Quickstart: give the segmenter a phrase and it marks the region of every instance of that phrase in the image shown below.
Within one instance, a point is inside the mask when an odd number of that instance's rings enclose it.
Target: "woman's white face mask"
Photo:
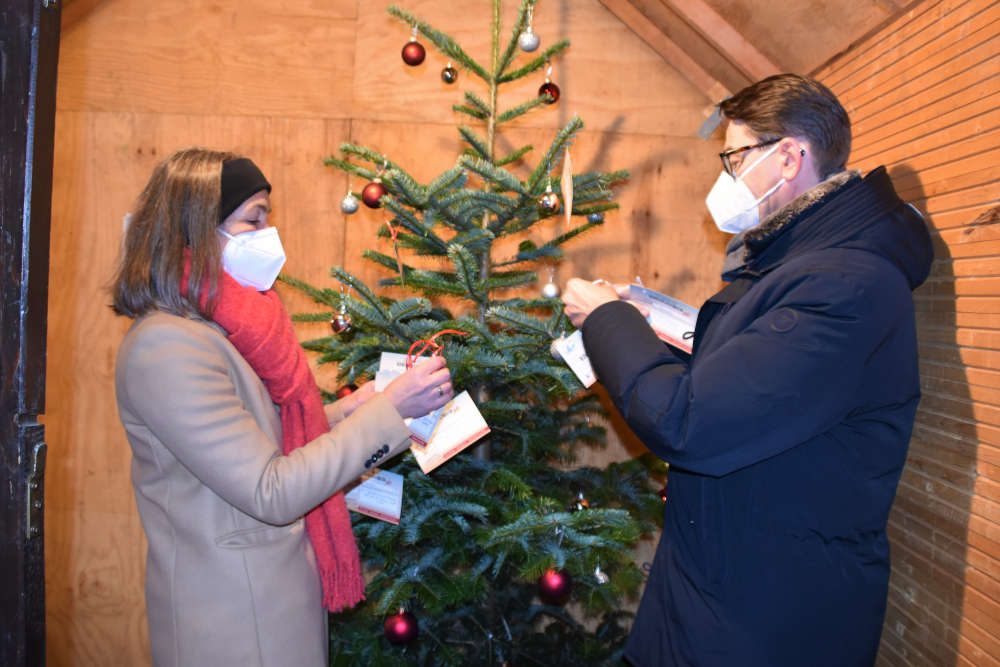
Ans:
[[[222,259],[224,270],[241,285],[263,291],[270,289],[285,263],[286,257],[276,227],[268,227],[264,229],[244,232],[234,236],[220,229],[218,232],[229,239],[223,250]]]
[[[776,144],[757,159],[739,176],[730,176],[726,171],[722,172],[706,198],[706,203],[715,223],[720,230],[727,233],[736,234],[759,225],[759,205],[781,187],[787,181],[783,178],[759,198],[755,198],[752,192],[742,179],[764,160],[777,150],[780,145]]]

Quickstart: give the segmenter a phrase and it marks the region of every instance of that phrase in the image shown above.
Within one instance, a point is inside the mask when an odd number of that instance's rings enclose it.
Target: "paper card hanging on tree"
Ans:
[[[411,449],[421,469],[425,474],[430,472],[490,432],[490,428],[467,391],[463,391],[443,407],[440,417],[426,446]]]
[[[375,392],[381,392],[394,379],[406,371],[407,355],[398,353],[382,352],[380,359],[379,369],[376,373],[375,380]],[[433,431],[444,408],[442,407],[418,418],[409,418],[404,420],[411,433],[411,439],[416,446],[425,446]],[[420,363],[430,357],[418,357],[414,363]]]
[[[398,526],[401,514],[404,478],[400,475],[392,472],[374,469],[366,472],[360,479],[360,483],[344,495],[348,509]]]
[[[569,336],[558,339],[554,342],[554,346],[564,361],[576,375],[584,387],[588,388],[596,382],[596,376],[584,346],[581,330],[577,330]]]

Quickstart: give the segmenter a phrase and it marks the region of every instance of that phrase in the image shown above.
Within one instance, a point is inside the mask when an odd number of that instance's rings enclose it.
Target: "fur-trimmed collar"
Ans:
[[[852,180],[860,177],[860,172],[846,170],[835,173],[767,217],[761,224],[745,233],[743,239],[744,243],[751,243],[759,245],[774,237],[784,228],[808,209],[821,202]]]
[[[766,246],[770,240],[808,209],[824,200],[855,178],[860,178],[860,172],[844,170],[832,175],[770,215],[760,224],[733,237],[727,245],[722,275],[723,280],[731,280],[744,268],[748,255],[748,245],[752,244],[757,247]]]

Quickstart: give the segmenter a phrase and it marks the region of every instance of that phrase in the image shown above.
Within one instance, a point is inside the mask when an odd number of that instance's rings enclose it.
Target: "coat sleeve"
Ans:
[[[910,300],[910,293],[898,273],[869,268],[847,274],[834,268],[818,269],[794,279],[768,309],[729,339],[709,350],[702,350],[690,367],[658,340],[639,312],[624,302],[606,304],[593,311],[583,325],[585,347],[598,376],[626,420],[651,451],[670,464],[703,474],[721,476],[765,459],[804,442],[836,425],[855,407],[856,393],[870,355],[885,339],[900,316],[900,304]]]
[[[119,389],[127,394],[119,399],[139,422],[208,488],[238,509],[260,521],[280,526],[293,522],[364,472],[372,455],[384,460],[404,450],[409,445],[409,432],[397,411],[385,397],[377,395],[328,432],[285,456],[271,436],[262,430],[239,396],[224,355],[217,348],[180,327],[164,326],[134,340],[124,362],[126,366]]]

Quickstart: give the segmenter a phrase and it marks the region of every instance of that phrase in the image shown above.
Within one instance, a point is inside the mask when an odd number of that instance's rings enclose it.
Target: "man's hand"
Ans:
[[[619,296],[614,287],[605,281],[591,282],[578,278],[571,278],[568,282],[562,297],[564,304],[564,312],[574,326],[580,328],[588,315],[599,306],[606,303],[619,300]]]

